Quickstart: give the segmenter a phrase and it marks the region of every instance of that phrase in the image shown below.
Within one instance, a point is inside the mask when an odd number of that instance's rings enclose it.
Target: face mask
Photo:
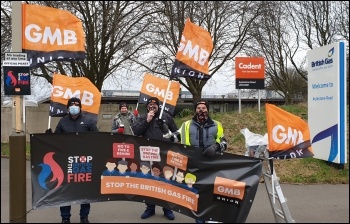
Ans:
[[[80,107],[78,106],[73,106],[75,105],[69,107],[69,113],[72,115],[76,115],[80,113]]]
[[[203,123],[207,120],[208,116],[208,113],[201,110],[197,112],[197,121],[201,123]]]
[[[149,111],[153,111],[152,110],[156,112],[157,112],[157,110],[156,106],[149,106],[148,109]]]

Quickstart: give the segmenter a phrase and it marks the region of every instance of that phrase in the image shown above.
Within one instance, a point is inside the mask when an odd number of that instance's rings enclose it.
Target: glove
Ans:
[[[157,123],[163,134],[166,135],[169,133],[169,129],[167,125],[164,120],[160,119],[157,119]],[[171,136],[167,137],[170,138],[170,137]]]
[[[212,158],[214,157],[216,153],[216,149],[214,148],[217,146],[212,145],[208,147],[203,151],[202,155],[208,158]]]
[[[170,138],[171,141],[177,143],[181,141],[181,137],[179,131],[174,131],[176,132],[173,132],[171,137]]]
[[[219,148],[221,153],[225,151],[226,151],[227,147],[227,146],[226,142],[222,142],[221,144],[220,142]]]
[[[47,129],[45,132],[47,135],[48,133],[51,134],[53,133],[51,128]]]
[[[124,132],[124,127],[119,127],[117,131],[119,134],[123,134]]]
[[[163,133],[163,138],[169,139],[173,141],[171,138],[173,137],[173,135],[171,131],[169,129],[168,132],[164,134]]]
[[[173,133],[177,135],[176,136],[178,140],[178,142],[181,142],[181,136],[180,132],[176,131],[178,132]]]
[[[170,130],[169,133],[171,133],[170,138],[171,142],[176,143],[180,142],[179,141],[175,132],[173,134]],[[164,135],[163,136],[164,138]]]
[[[137,109],[135,109],[133,113],[135,116],[136,118],[139,114],[139,113]]]

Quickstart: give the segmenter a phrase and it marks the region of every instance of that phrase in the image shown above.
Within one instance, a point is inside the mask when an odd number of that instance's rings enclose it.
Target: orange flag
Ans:
[[[81,109],[83,113],[93,118],[97,122],[101,101],[101,94],[94,84],[88,79],[84,77],[71,77],[55,73],[53,77],[53,88],[51,96],[50,111],[49,115],[53,117],[61,117],[67,115],[67,103],[70,98],[75,97],[79,98],[81,101],[82,107]]]
[[[188,77],[198,79],[208,80],[211,76],[209,74],[209,57],[211,53],[213,48],[213,44],[211,36],[209,32],[201,27],[194,24],[187,18],[181,40],[173,67],[171,73],[170,79],[181,77]]]
[[[268,148],[270,157],[273,157],[278,159],[301,158],[310,157],[314,156],[310,140],[310,132],[308,124],[303,120],[299,117],[292,114],[272,104],[265,103],[266,113],[267,126],[268,140]]]
[[[164,103],[165,96],[167,93],[165,107],[164,110],[170,112],[172,115],[174,111],[176,106],[180,91],[180,86],[179,82],[167,80],[163,78],[160,78],[150,74],[146,74],[144,77],[144,80],[142,85],[138,102],[141,103],[146,103],[149,98],[152,97],[156,97],[159,99],[160,103],[160,107],[162,107],[163,101]],[[171,82],[169,91],[166,93],[167,88],[169,82]]]
[[[22,15],[23,19],[22,24],[22,51],[27,53],[30,64],[30,67],[37,67],[41,64],[44,64],[51,61],[58,61],[81,60],[86,58],[85,51],[85,35],[81,21],[75,16],[68,11],[45,6],[24,4],[22,6]]]

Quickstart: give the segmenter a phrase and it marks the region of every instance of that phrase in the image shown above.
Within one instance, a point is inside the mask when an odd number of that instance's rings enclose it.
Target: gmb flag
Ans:
[[[176,106],[179,95],[180,89],[180,85],[177,81],[172,81],[161,78],[155,76],[150,74],[146,74],[144,77],[144,80],[142,85],[138,102],[142,104],[147,102],[147,100],[151,97],[156,97],[159,99],[160,103],[160,107],[162,107],[165,98],[165,106],[164,110],[170,112],[172,115],[174,111]],[[171,82],[169,91],[167,91],[167,87],[169,83],[170,82]]]
[[[209,69],[208,60],[213,48],[212,39],[210,33],[199,26],[195,25],[187,18],[184,29],[178,49],[173,67],[171,72],[170,79],[182,77],[188,77],[198,79],[207,80],[211,77],[209,74]]]
[[[30,67],[34,68],[51,61],[59,61],[80,60],[85,59],[85,37],[81,21],[76,16],[72,15],[69,11],[57,9],[49,7],[37,5],[23,4],[22,7],[22,15],[23,19],[22,26],[22,34],[23,32],[22,41],[22,51],[27,53],[30,64]]]
[[[66,115],[68,111],[67,108],[67,103],[70,98],[75,97],[79,98],[81,101],[82,107],[81,109],[84,114],[91,117],[97,124],[97,119],[101,102],[101,94],[94,84],[88,79],[84,77],[71,77],[55,73],[53,77],[53,87],[51,97],[50,110],[49,115],[53,117],[61,117]]]
[[[266,103],[265,106],[266,110],[266,114],[268,137],[269,153],[270,157],[273,157],[279,159],[302,158],[314,156],[310,140],[310,132],[308,124],[300,118],[274,105]]]

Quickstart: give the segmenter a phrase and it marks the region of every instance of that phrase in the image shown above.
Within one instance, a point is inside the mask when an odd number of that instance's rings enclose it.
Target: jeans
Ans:
[[[155,210],[155,205],[147,203],[145,203],[147,207],[147,209],[154,210]],[[165,212],[166,211],[172,211],[168,209],[163,207],[163,211]]]
[[[80,207],[80,218],[88,217],[90,210],[90,204],[81,204]],[[67,219],[69,219],[71,215],[71,206],[64,206],[60,207],[60,210],[62,218]]]

